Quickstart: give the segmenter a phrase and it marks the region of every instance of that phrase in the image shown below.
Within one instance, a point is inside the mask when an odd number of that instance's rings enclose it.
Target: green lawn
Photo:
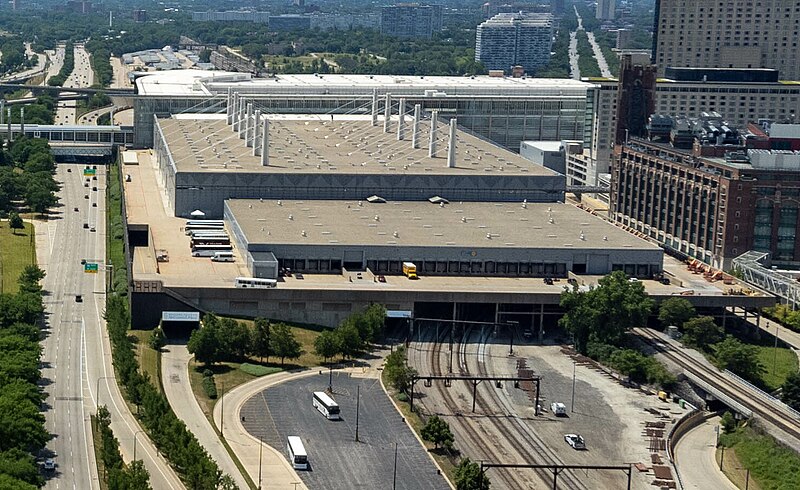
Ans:
[[[120,294],[127,294],[127,271],[125,258],[123,237],[124,229],[122,223],[121,191],[119,177],[119,164],[115,162],[108,166],[107,209],[107,259],[113,266],[113,275],[111,289]]]
[[[759,359],[765,370],[762,378],[767,388],[771,391],[780,387],[785,381],[788,374],[798,371],[798,360],[797,356],[791,349],[770,347],[762,346],[758,346],[759,352]]]
[[[733,449],[742,467],[750,469],[751,484],[749,488],[759,488],[765,490],[780,490],[796,488],[800,488],[800,455],[790,449],[780,445],[772,437],[759,434],[749,427],[744,427],[731,434],[723,434],[720,438],[720,443],[726,446],[725,460],[728,460],[728,450]],[[758,486],[752,486],[754,480]]]
[[[17,279],[26,265],[36,264],[35,253],[35,232],[32,223],[25,222],[25,230],[16,230],[16,236],[8,226],[8,221],[0,221],[0,275],[2,279],[0,283],[0,293],[15,293],[18,289]]]
[[[152,330],[129,330],[130,335],[136,338],[136,344],[133,348],[139,363],[141,372],[149,375],[151,381],[159,390],[163,395],[163,391],[160,379],[160,354],[149,346],[149,340]]]

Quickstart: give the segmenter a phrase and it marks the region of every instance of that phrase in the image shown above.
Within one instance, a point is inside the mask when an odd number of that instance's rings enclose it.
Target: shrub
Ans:
[[[216,399],[218,395],[216,386],[213,374],[210,370],[206,370],[203,374],[202,386],[207,396],[211,399]]]

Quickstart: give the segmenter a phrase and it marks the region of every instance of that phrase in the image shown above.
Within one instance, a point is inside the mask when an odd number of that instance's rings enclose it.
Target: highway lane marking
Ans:
[[[87,365],[84,363],[85,347],[85,320],[83,316],[81,319],[81,352],[79,357],[81,368],[80,372],[83,373],[84,367]],[[81,406],[81,418],[84,423],[84,428],[86,428],[85,423],[86,418],[85,407],[85,400],[83,400],[83,383],[81,380],[81,395],[82,399]],[[88,438],[86,436],[86,432],[84,429],[84,439],[85,460],[88,466],[90,461],[89,456]],[[89,469],[88,475],[90,486],[89,484],[90,489],[94,480],[91,475],[91,469]],[[87,383],[88,381],[88,370],[87,372]],[[96,467],[96,461],[95,463],[95,469]],[[73,483],[75,480],[73,477]]]

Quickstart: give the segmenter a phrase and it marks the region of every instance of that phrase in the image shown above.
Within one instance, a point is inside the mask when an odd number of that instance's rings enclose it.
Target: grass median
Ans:
[[[18,289],[18,278],[25,267],[36,263],[35,256],[35,230],[33,223],[25,222],[25,228],[21,230],[11,230],[8,221],[0,221],[0,293],[16,293]]]

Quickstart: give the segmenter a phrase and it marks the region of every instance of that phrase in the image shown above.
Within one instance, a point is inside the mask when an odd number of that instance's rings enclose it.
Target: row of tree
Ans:
[[[108,47],[104,41],[97,39],[92,39],[85,44],[85,48],[91,55],[90,63],[94,73],[94,84],[103,87],[108,87],[113,80],[113,69],[110,62],[111,53]]]
[[[63,85],[74,70],[74,47],[72,42],[67,42],[65,48],[64,61],[59,73],[51,77],[47,82],[49,86],[63,86]]]
[[[139,407],[138,416],[143,426],[155,444],[167,459],[189,488],[201,490],[232,489],[237,487],[229,475],[223,475],[219,468],[188,428],[173,412],[166,397],[155,387],[147,375],[140,373],[139,366],[134,354],[133,345],[128,334],[130,319],[125,300],[118,296],[109,296],[106,305],[105,316],[113,353],[113,361],[118,380],[123,385],[130,401]]]
[[[111,414],[105,406],[100,406],[95,418],[96,426],[100,436],[99,452],[103,470],[102,476],[109,490],[148,490],[152,488],[149,483],[149,473],[141,460],[133,460],[130,465],[125,465],[119,450],[119,442],[111,430]]]
[[[55,166],[54,159],[50,151],[49,145],[45,139],[21,137],[8,145],[7,149],[0,148],[0,216],[16,209],[22,211],[26,208],[38,213],[44,213],[58,202],[55,194],[59,187],[54,178]]]
[[[315,354],[327,361],[340,354],[343,359],[355,357],[366,348],[367,344],[374,342],[379,338],[383,331],[386,312],[385,307],[379,304],[372,304],[363,311],[354,313],[349,316],[334,330],[325,330],[315,339],[314,348]]]
[[[18,281],[19,291],[15,294],[0,294],[0,487],[25,490],[41,487],[44,483],[34,457],[40,453],[50,438],[41,408],[46,395],[39,389],[41,348],[40,343],[40,331],[36,324],[43,312],[42,291],[39,283],[45,273],[36,266],[30,265],[25,268]]]
[[[8,38],[0,44],[0,51],[3,55],[0,59],[0,73],[8,73],[16,71],[30,64],[25,52],[25,48],[21,39],[15,37]]]
[[[271,356],[280,357],[282,366],[286,359],[298,359],[303,352],[300,344],[289,326],[283,323],[270,324],[268,320],[261,318],[256,319],[252,328],[245,323],[229,318],[220,318],[210,313],[203,317],[201,328],[195,330],[191,333],[187,346],[189,352],[193,354],[196,360],[205,364],[212,364],[224,361],[245,361],[249,355],[258,357],[262,360]]]

